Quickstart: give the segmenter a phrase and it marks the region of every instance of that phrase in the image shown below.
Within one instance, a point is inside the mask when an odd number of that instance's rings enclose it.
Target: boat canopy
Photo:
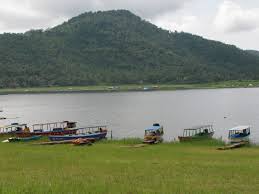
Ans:
[[[198,130],[203,129],[212,128],[212,125],[199,125],[201,126],[197,126],[185,129],[183,130],[191,130],[189,131],[194,130]]]
[[[181,137],[191,137],[197,135],[207,134],[212,133],[214,132],[213,127],[213,125],[201,125],[199,126],[193,127],[184,129],[183,132],[183,136]]]
[[[250,126],[239,126],[229,129],[229,131],[242,131],[246,129],[250,129]]]
[[[161,128],[161,126],[152,126],[148,128],[147,127],[146,131],[151,131],[149,132],[160,130]]]
[[[33,127],[33,131],[51,131],[55,129],[56,130],[62,130],[66,128],[75,128],[76,126],[76,122],[64,121],[62,122],[57,122],[47,123],[35,124],[31,127]]]
[[[5,133],[12,132],[20,130],[22,130],[22,129],[27,127],[27,124],[23,124],[15,123],[14,124],[3,126],[0,127],[0,133]]]
[[[75,122],[64,121],[62,122],[55,122],[45,123],[35,124],[32,126],[38,126],[51,125],[64,125],[68,123],[77,123]]]
[[[25,127],[28,125],[26,124],[20,124],[16,123],[14,124],[8,125],[1,127],[4,128],[8,128],[21,127]]]
[[[77,128],[77,130],[78,134],[93,133],[93,132],[108,131],[108,129],[106,125],[101,125],[97,126],[90,126]]]

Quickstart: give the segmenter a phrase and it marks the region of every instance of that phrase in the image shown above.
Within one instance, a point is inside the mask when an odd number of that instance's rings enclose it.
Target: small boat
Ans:
[[[205,139],[209,139],[213,137],[214,133],[213,126],[211,125],[201,125],[203,126],[191,127],[193,128],[184,129],[183,136],[178,136],[178,138],[180,142],[194,140]]]
[[[81,138],[82,139],[91,139],[100,140],[106,138],[107,132],[108,132],[107,127],[108,126],[93,126],[91,127],[78,128],[77,130],[82,133],[78,134],[70,135],[51,135],[48,137],[50,141],[60,141],[73,140]]]
[[[156,123],[154,124],[152,124],[154,125],[150,127],[145,130],[144,140],[143,143],[150,144],[158,143],[163,141],[163,136],[164,132],[163,130],[163,126],[160,126],[160,124]]]
[[[39,124],[35,124],[32,126],[33,130],[31,133],[30,129],[26,126],[27,127],[23,129],[21,127],[18,131],[17,129],[15,134],[19,137],[27,137],[40,135],[44,136],[55,135],[61,135],[76,134],[77,131],[76,126],[76,122],[64,121],[62,122],[47,123]]]
[[[238,126],[236,127],[235,127],[231,129],[229,129],[229,133],[228,138],[231,144],[232,143],[237,143],[245,141],[249,141],[249,137],[251,132],[250,130],[250,126]]]
[[[8,141],[9,142],[24,142],[35,141],[41,139],[42,136],[30,136],[32,137],[27,137],[23,138],[19,137],[13,137],[8,139]],[[3,141],[3,142],[7,142],[7,141]]]

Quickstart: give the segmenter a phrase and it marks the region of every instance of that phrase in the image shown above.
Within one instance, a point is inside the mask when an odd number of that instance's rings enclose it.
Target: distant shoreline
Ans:
[[[126,92],[149,91],[170,91],[179,90],[202,89],[212,89],[235,88],[255,88],[259,87],[259,80],[252,80],[250,81],[231,81],[211,83],[197,84],[150,84],[128,85],[115,85],[111,86],[107,85],[89,86],[60,86],[46,87],[24,88],[14,88],[0,89],[0,95],[17,94],[30,94],[53,93],[98,93],[121,92]]]

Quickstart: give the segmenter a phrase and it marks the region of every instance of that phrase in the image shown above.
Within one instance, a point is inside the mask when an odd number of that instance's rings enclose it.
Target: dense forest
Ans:
[[[110,84],[149,83],[199,83],[230,80],[244,80],[259,79],[259,57],[255,55],[231,45],[227,45],[220,42],[208,40],[191,34],[180,32],[171,32],[161,29],[126,10],[116,10],[118,11],[90,12],[77,16],[62,24],[53,28],[45,30],[32,30],[19,34],[4,33],[0,35],[0,87],[23,87],[81,85]]]

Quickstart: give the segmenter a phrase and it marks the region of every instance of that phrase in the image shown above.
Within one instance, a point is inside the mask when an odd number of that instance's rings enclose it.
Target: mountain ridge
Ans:
[[[247,52],[254,55],[259,57],[259,51],[257,50],[246,50]]]

